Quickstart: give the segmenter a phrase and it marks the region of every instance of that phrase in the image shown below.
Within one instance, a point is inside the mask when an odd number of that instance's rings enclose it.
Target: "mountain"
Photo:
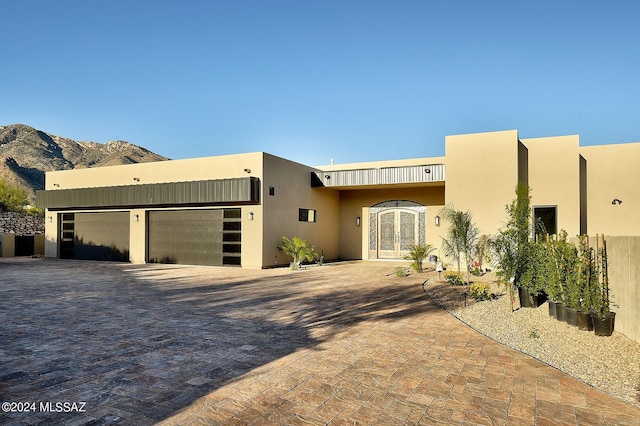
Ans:
[[[35,198],[35,190],[44,189],[44,179],[46,171],[138,163],[145,162],[162,161],[168,159],[143,148],[125,141],[111,141],[104,144],[95,142],[77,141],[47,133],[22,124],[0,126],[0,178],[4,178],[9,183],[20,186],[26,190],[32,200]]]

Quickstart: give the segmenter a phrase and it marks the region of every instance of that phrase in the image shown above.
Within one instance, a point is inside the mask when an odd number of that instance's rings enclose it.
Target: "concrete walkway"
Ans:
[[[546,365],[481,336],[430,302],[420,288],[421,279],[393,277],[394,264],[358,262],[335,264],[293,272],[286,269],[250,271],[240,269],[0,258],[0,400],[14,402],[11,413],[0,413],[0,424],[238,424],[308,425],[313,424],[462,424],[557,425],[639,424],[640,410],[583,384]],[[35,402],[32,412],[17,414],[18,403]]]

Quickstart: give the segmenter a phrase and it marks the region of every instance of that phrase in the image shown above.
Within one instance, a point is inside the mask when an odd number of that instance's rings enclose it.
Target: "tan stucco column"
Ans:
[[[129,245],[130,255],[130,262],[134,264],[142,264],[146,263],[146,211],[143,209],[132,209],[130,212],[130,240]]]
[[[54,258],[58,258],[58,217],[58,213],[49,211],[47,208],[45,211],[45,242],[44,251],[45,257]]]

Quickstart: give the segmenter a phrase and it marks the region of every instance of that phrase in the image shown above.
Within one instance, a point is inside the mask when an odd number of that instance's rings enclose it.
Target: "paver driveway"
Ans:
[[[422,292],[419,278],[398,278],[393,275],[394,265],[362,262],[342,263],[295,272],[286,269],[250,271],[240,269],[0,258],[0,400],[14,402],[12,409],[23,408],[18,403],[35,402],[35,413],[0,413],[1,424],[154,424],[328,424],[637,424],[640,410],[593,389],[529,357],[495,343],[465,326],[430,302]]]

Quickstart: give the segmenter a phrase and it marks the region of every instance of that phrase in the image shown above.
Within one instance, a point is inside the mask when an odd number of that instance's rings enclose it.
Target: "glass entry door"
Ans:
[[[378,212],[378,258],[390,258],[392,259],[401,258],[408,254],[412,247],[418,243],[418,213],[412,210],[398,209],[390,209]]]

